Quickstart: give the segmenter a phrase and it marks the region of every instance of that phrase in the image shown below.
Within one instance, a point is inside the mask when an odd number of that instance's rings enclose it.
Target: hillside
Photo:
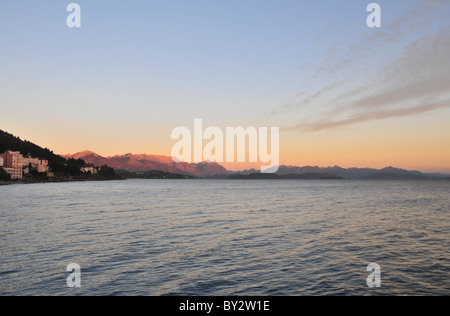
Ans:
[[[0,153],[6,152],[7,150],[18,151],[25,157],[30,156],[36,158],[48,160],[51,170],[62,175],[76,175],[80,173],[80,167],[85,165],[85,161],[77,159],[65,159],[65,158],[55,154],[50,149],[41,147],[31,142],[22,139],[6,132],[0,130]]]
[[[26,156],[30,155],[37,158],[45,159],[54,163],[65,163],[67,160],[60,156],[55,154],[50,150],[46,148],[43,148],[35,144],[25,140],[21,140],[21,138],[0,130],[0,154],[8,150],[17,151],[21,152],[22,155],[26,157]]]

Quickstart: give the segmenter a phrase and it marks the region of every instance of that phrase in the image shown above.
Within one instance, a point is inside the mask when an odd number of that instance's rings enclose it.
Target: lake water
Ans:
[[[0,295],[414,295],[450,295],[450,215],[450,181],[266,181],[226,180],[131,180],[127,181],[13,185],[0,187]],[[74,262],[81,266],[81,288],[68,288],[66,266]],[[365,270],[370,263],[381,265],[381,288],[368,288],[366,281],[370,273]]]

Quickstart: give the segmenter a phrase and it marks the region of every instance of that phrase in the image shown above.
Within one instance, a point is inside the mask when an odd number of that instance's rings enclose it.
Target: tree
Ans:
[[[116,176],[115,170],[112,168],[106,165],[104,165],[100,167],[99,174],[100,176],[108,178],[115,178]]]
[[[4,180],[7,181],[11,180],[11,176],[1,167],[0,168],[0,180]]]

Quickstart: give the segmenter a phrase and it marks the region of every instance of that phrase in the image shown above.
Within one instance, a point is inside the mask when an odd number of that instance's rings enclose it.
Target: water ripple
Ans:
[[[449,182],[354,181],[202,181],[154,181],[136,181],[67,183],[24,186],[5,186],[0,188],[0,295],[310,295],[450,295],[450,263]],[[77,262],[82,268],[82,289],[69,289],[66,285],[66,265]],[[382,288],[370,289],[366,286],[367,265],[373,262],[382,266]]]

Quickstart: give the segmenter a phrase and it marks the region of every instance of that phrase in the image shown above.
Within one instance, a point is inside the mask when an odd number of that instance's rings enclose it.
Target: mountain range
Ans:
[[[137,172],[160,171],[197,177],[224,177],[240,175],[246,176],[259,173],[259,170],[253,169],[238,172],[228,171],[224,167],[217,163],[204,162],[196,164],[191,164],[183,162],[179,163],[175,163],[171,157],[155,155],[149,155],[143,154],[137,155],[131,154],[119,155],[108,157],[103,157],[91,151],[85,151],[70,155],[62,155],[67,159],[72,158],[77,159],[81,159],[96,166],[107,165],[117,170],[124,170],[130,172]],[[418,171],[411,171],[392,167],[388,167],[383,169],[363,168],[344,168],[337,166],[331,167],[303,166],[305,167],[289,166],[280,166],[277,174],[283,178],[300,178],[294,175],[311,175],[313,174],[322,175],[326,177],[333,176],[345,179],[369,179],[416,180],[438,178],[448,179],[449,175],[443,174],[422,173]]]
[[[422,173],[418,171],[412,171],[391,167],[382,169],[364,168],[344,168],[337,166],[324,168],[315,166],[280,166],[275,177],[259,175],[260,170],[252,169],[237,172],[227,170],[218,163],[203,162],[195,164],[183,163],[175,163],[171,157],[145,154],[137,155],[131,154],[103,157],[91,151],[85,151],[70,155],[56,155],[50,149],[44,148],[0,130],[0,153],[10,150],[20,152],[24,155],[48,160],[50,166],[53,172],[63,175],[70,176],[79,173],[80,167],[86,163],[100,167],[106,165],[125,173],[136,173],[157,178],[184,178],[184,176],[206,178],[212,177],[223,178],[262,179],[276,178],[285,179],[323,179],[332,178],[355,179],[391,179],[405,180],[450,179],[450,175],[438,173]]]
[[[228,175],[228,171],[223,167],[216,163],[203,162],[196,164],[191,164],[183,162],[177,163],[174,162],[171,157],[141,154],[137,155],[131,154],[119,155],[108,157],[103,157],[91,151],[84,151],[82,152],[70,155],[63,155],[64,158],[69,159],[67,158],[81,159],[95,166],[107,165],[117,170],[124,170],[130,172],[146,172],[154,170],[177,174],[181,174],[198,177],[205,177],[224,176]]]

